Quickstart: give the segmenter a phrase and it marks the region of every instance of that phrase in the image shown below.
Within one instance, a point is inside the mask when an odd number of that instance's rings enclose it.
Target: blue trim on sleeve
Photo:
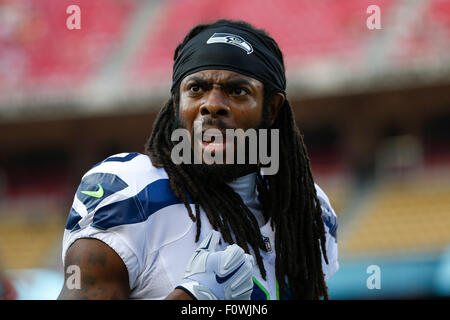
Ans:
[[[67,221],[65,228],[65,229],[73,231],[80,229],[80,227],[77,223],[81,220],[81,216],[75,209],[71,208]]]
[[[252,293],[250,299],[253,300],[267,300],[267,297],[265,292],[263,292],[261,288],[255,283],[252,284],[254,284]]]
[[[173,194],[170,188],[169,181],[168,179],[159,179],[149,184],[135,196],[127,199],[110,204],[98,209],[96,213],[94,214],[92,226],[104,230],[113,227],[121,225],[137,223],[145,221],[154,213],[168,206],[181,203],[183,202]]]
[[[113,156],[106,159],[102,162],[125,162],[129,161],[133,159],[137,156],[141,154],[140,153],[134,152],[133,153],[129,153],[128,155],[121,157],[115,157]]]
[[[120,157],[118,156],[113,156],[109,157],[102,161],[94,165],[91,169],[92,169],[100,165],[105,162],[127,162],[131,160],[140,155],[140,153],[134,152],[133,153],[129,153],[125,156]]]

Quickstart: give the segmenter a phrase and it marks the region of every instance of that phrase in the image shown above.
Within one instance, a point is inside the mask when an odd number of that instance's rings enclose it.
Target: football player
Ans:
[[[81,281],[78,289],[64,285],[59,298],[64,299],[297,299],[328,298],[326,280],[338,270],[336,228],[336,216],[325,193],[314,183],[305,146],[286,94],[286,82],[283,56],[276,42],[265,31],[257,29],[245,22],[220,20],[214,23],[198,25],[191,30],[175,50],[171,96],[158,115],[144,153],[123,153],[111,156],[89,170],[83,177],[75,196],[64,233],[63,254],[64,267],[79,266]],[[258,159],[257,163],[218,162],[208,163],[204,154],[215,155],[222,153],[235,158],[239,150],[228,140],[218,142],[203,135],[197,136],[195,123],[201,123],[203,130],[214,129],[224,136],[227,130],[269,129],[278,131],[279,140],[267,146],[278,155],[279,166],[276,174],[264,174],[264,164]],[[188,133],[192,156],[202,161],[177,163],[173,162],[173,151],[177,142],[172,139],[173,131],[181,129]]]

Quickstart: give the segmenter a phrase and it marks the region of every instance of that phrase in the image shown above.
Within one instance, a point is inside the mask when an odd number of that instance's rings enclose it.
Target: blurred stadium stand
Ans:
[[[54,299],[62,283],[61,243],[66,217],[81,176],[93,165],[111,154],[122,152],[142,152],[158,110],[169,97],[173,51],[190,28],[199,23],[211,22],[219,18],[242,19],[268,31],[278,42],[285,56],[288,80],[288,94],[309,151],[313,173],[317,182],[328,194],[338,216],[338,235],[341,269],[329,282],[330,297],[339,299],[430,298],[450,296],[450,64],[450,0],[352,0],[330,1],[288,0],[269,1],[157,0],[150,1],[88,0],[0,0],[0,263],[15,284],[19,298]],[[81,30],[66,29],[66,8],[74,3],[81,8]],[[373,4],[380,6],[382,30],[367,30],[367,7]],[[369,290],[366,285],[368,265],[378,265],[381,270],[381,290]]]

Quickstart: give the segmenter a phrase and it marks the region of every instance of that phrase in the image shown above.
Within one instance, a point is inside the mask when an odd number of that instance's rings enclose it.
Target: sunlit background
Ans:
[[[450,297],[450,1],[442,0],[245,0],[174,0],[170,1],[70,0],[0,0],[0,263],[3,274],[0,296],[6,299],[55,299],[63,284],[61,245],[66,218],[81,177],[89,168],[111,155],[122,152],[142,152],[156,115],[169,96],[173,51],[189,30],[198,23],[211,22],[219,18],[242,19],[268,31],[278,42],[285,56],[288,81],[288,96],[309,150],[314,178],[329,196],[337,214],[340,270],[328,282],[330,299],[409,299]],[[81,9],[81,29],[68,30],[66,9],[75,3]],[[381,29],[370,30],[367,25],[369,4],[380,7]]]

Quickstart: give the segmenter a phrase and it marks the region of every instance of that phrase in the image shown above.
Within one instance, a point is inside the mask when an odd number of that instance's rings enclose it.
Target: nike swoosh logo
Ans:
[[[245,262],[246,261],[242,262],[240,266],[232,272],[226,276],[222,277],[221,277],[216,274],[216,280],[218,283],[222,283],[226,281],[234,275],[242,266]]]
[[[81,191],[83,194],[97,198],[102,198],[104,194],[104,191],[102,186],[100,185],[102,184],[98,184],[99,189],[96,191]]]

